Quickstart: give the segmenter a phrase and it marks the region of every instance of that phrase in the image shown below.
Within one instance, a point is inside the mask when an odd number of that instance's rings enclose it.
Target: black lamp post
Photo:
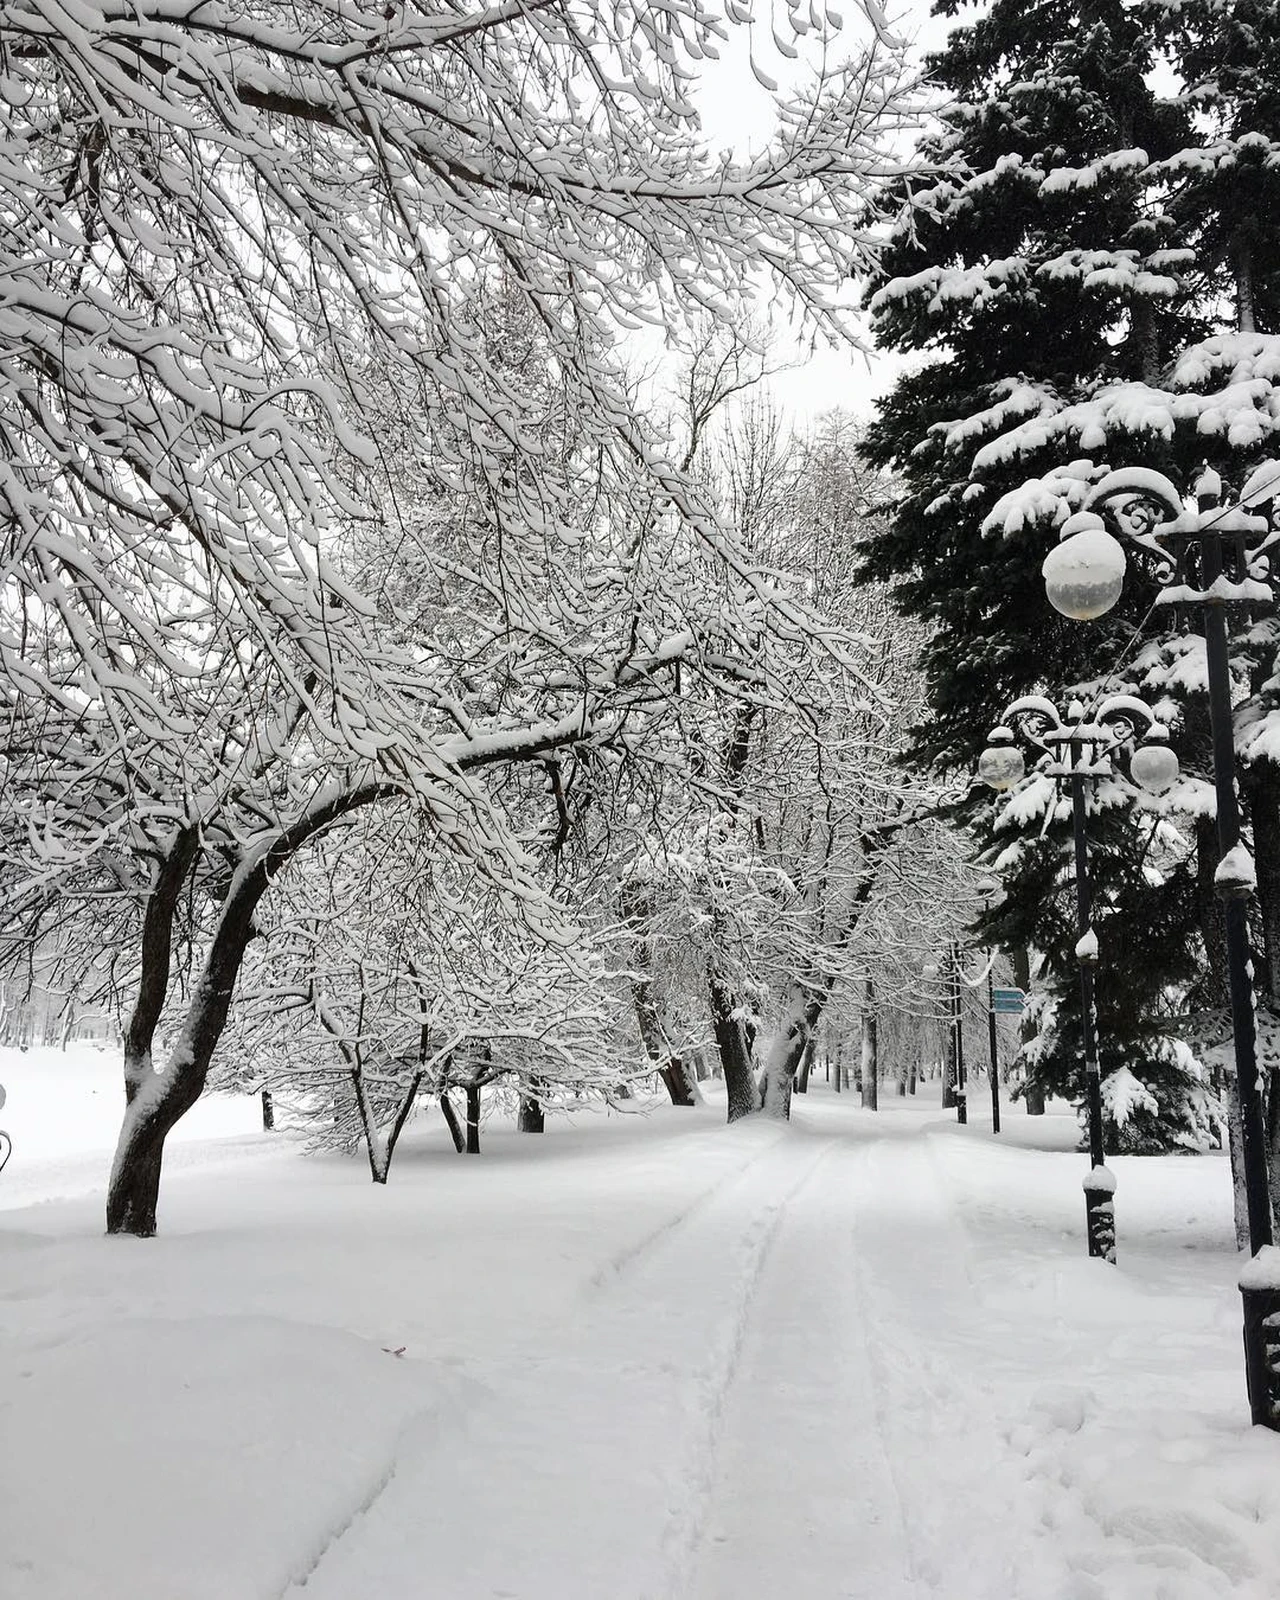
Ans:
[[[989,1089],[991,1098],[993,1135],[1001,1132],[998,1068],[998,1046],[994,992],[994,976],[995,954],[994,948],[989,958],[987,968],[987,1012]],[[984,910],[989,910],[999,893],[1000,885],[995,879],[983,879],[975,886],[981,896]]]
[[[945,996],[947,1025],[950,1041],[951,1078],[950,1083],[958,1124],[967,1124],[967,1085],[965,1079],[963,1046],[962,1002],[959,947],[957,941],[952,940],[947,955],[945,972],[936,962],[930,961],[923,966],[921,976],[931,984],[941,979]],[[945,1083],[944,1079],[943,1109],[947,1108]]]
[[[1170,479],[1146,468],[1109,472],[1091,491],[1084,510],[1069,519],[1043,567],[1049,599],[1062,614],[1089,621],[1107,612],[1121,593],[1126,563],[1125,551],[1106,523],[1132,546],[1154,558],[1161,588],[1156,604],[1199,604],[1203,613],[1220,860],[1214,883],[1222,900],[1252,1261],[1242,1276],[1247,1380],[1253,1422],[1280,1430],[1280,1279],[1271,1263],[1273,1240],[1262,1095],[1256,1056],[1256,1036],[1248,948],[1248,900],[1255,883],[1252,858],[1241,842],[1236,785],[1226,609],[1229,604],[1269,604],[1274,600],[1265,553],[1280,539],[1269,512],[1280,485],[1280,469],[1273,462],[1253,474],[1238,505],[1221,507],[1221,479],[1207,468],[1195,484],[1195,509],[1190,509]]]
[[[1024,776],[1025,762],[1015,743],[1014,726],[1045,753],[1036,765],[1043,774],[1068,783],[1072,804],[1077,924],[1075,953],[1079,967],[1090,1170],[1084,1181],[1089,1256],[1115,1262],[1114,1176],[1105,1165],[1100,1067],[1097,1040],[1094,974],[1098,959],[1098,940],[1092,925],[1091,887],[1088,866],[1086,783],[1114,776],[1112,756],[1144,733],[1145,740],[1133,754],[1130,772],[1136,784],[1155,794],[1167,789],[1178,777],[1178,761],[1167,745],[1167,733],[1149,706],[1134,696],[1120,695],[1105,700],[1089,714],[1080,700],[1071,701],[1064,719],[1050,701],[1040,696],[1025,696],[1006,708],[1002,725],[994,729],[979,762],[979,775],[996,790],[1012,789]]]
[[[964,1053],[963,1024],[963,1000],[960,961],[960,947],[958,941],[953,940],[950,948],[951,970],[951,997],[955,1076],[956,1114],[958,1124],[967,1126],[967,1083]]]

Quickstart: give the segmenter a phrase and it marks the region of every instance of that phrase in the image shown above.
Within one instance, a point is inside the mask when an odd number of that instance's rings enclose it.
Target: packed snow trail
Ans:
[[[726,1129],[719,1108],[580,1117],[536,1140],[491,1127],[484,1161],[458,1161],[434,1120],[410,1135],[389,1188],[370,1185],[357,1162],[313,1157],[261,1136],[188,1147],[166,1190],[164,1234],[148,1243],[102,1239],[100,1196],[0,1212],[0,1536],[8,1600],[611,1600],[1275,1600],[1280,1557],[1280,1486],[1273,1435],[1248,1427],[1241,1380],[1229,1176],[1225,1159],[1121,1158],[1121,1265],[1085,1257],[1077,1125],[1067,1108],[1038,1120],[1013,1115],[998,1141],[973,1118],[961,1129],[924,1093],[871,1114],[818,1088],[788,1126],[756,1119]],[[51,1201],[69,1177],[53,1144],[65,1094],[56,1081],[45,1121],[24,1128],[23,1160],[47,1130]]]
[[[936,1595],[977,1600],[1049,1600],[1084,1593],[1035,1520],[1018,1525],[1026,1469],[999,1433],[997,1420],[936,1351],[942,1330],[976,1326],[978,1309],[963,1267],[964,1246],[921,1139],[877,1136],[862,1123],[835,1134],[767,1130],[740,1172],[592,1279],[573,1319],[550,1340],[543,1329],[515,1375],[467,1368],[493,1390],[454,1430],[432,1418],[416,1441],[411,1430],[366,1508],[337,1534],[291,1600],[417,1600],[424,1592],[465,1600],[745,1600],[783,1595],[898,1600]],[[1002,1525],[995,1554],[956,1570],[956,1522],[989,1517],[995,1494]]]
[[[678,1227],[665,1227],[592,1274],[569,1322],[553,1332],[541,1328],[524,1356],[490,1374],[477,1362],[467,1373],[492,1384],[491,1397],[468,1412],[463,1428],[441,1431],[433,1418],[419,1442],[408,1436],[381,1495],[332,1545],[295,1594],[310,1600],[346,1600],[376,1592],[382,1600],[416,1600],[423,1592],[452,1597],[507,1596],[530,1600],[574,1600],[681,1595],[699,1532],[721,1410],[754,1309],[758,1286],[784,1216],[833,1149],[831,1138],[793,1140],[764,1125],[743,1143],[745,1163],[738,1177],[718,1184],[686,1211]],[[506,1487],[499,1504],[489,1503],[496,1470]]]

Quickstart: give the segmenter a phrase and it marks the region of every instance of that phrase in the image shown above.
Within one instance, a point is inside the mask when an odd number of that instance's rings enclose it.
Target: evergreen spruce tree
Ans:
[[[1059,464],[1088,454],[1095,470],[1164,455],[1176,482],[1188,487],[1206,464],[1220,473],[1228,498],[1251,483],[1275,482],[1280,451],[1280,4],[1257,1],[1186,0],[1151,12],[1152,35],[1182,80],[1177,97],[1196,137],[1147,173],[1190,254],[1180,275],[1208,319],[1208,336],[1180,352],[1152,385],[1102,384],[1090,397],[1031,429],[1015,428],[990,447],[1003,459],[1052,456]],[[1280,621],[1274,606],[1234,617],[1236,737],[1248,840],[1257,863],[1258,891],[1254,907],[1254,973],[1259,992],[1259,1055],[1267,1078],[1273,1197],[1280,1215]],[[1211,794],[1198,819],[1197,919],[1210,960],[1185,996],[1194,1014],[1187,1030],[1207,1059],[1229,1057],[1229,1025],[1213,871],[1216,861]],[[1182,745],[1192,747],[1207,721],[1199,680],[1199,616],[1163,612],[1161,636],[1134,653],[1132,668],[1148,693],[1185,697]],[[1049,525],[1069,509],[1043,478],[987,521]]]
[[[902,220],[869,299],[880,343],[916,358],[884,405],[868,441],[874,459],[902,474],[908,489],[889,530],[869,555],[868,570],[893,581],[899,606],[933,625],[926,670],[934,717],[915,732],[914,759],[972,769],[990,726],[1014,695],[1046,689],[1060,702],[1094,684],[1124,652],[1150,600],[1135,588],[1106,623],[1086,630],[1056,617],[1045,601],[1039,567],[1053,539],[1031,507],[991,527],[991,512],[1034,470],[1071,472],[1052,422],[1109,384],[1155,382],[1172,355],[1212,328],[1191,270],[1190,220],[1172,208],[1167,162],[1196,142],[1186,101],[1154,92],[1152,34],[1142,10],[1111,0],[998,0],[984,16],[960,26],[929,69],[953,99],[925,153],[945,171],[933,185],[903,197]],[[1195,1139],[1204,1127],[1203,1094],[1163,1015],[1172,985],[1189,982],[1186,919],[1195,903],[1195,856],[1163,861],[1161,874],[1119,869],[1143,859],[1148,825],[1114,800],[1095,816],[1092,860],[1101,878],[1103,1064],[1118,1114],[1107,1143],[1154,1148]],[[1042,850],[1005,852],[1006,907],[997,930],[1008,948],[1021,938],[1045,954],[1041,977],[1056,1022],[1031,1054],[1035,1072],[1053,1089],[1081,1092],[1068,830],[1064,820],[1051,824]],[[1165,436],[1139,430],[1127,460],[1168,469],[1174,464]],[[981,832],[991,806],[978,797],[967,806]],[[1146,1094],[1116,1092],[1128,1080],[1146,1085]],[[1139,958],[1131,934],[1141,927],[1147,948]],[[957,15],[955,0],[942,0],[941,14]]]

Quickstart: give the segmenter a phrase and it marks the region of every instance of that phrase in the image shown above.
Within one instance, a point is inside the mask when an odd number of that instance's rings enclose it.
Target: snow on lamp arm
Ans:
[[[1098,960],[1098,943],[1091,919],[1091,888],[1088,867],[1086,784],[1114,776],[1113,757],[1140,737],[1144,740],[1134,755],[1131,770],[1135,783],[1154,794],[1167,788],[1178,778],[1178,760],[1168,746],[1166,730],[1147,703],[1132,695],[1110,696],[1088,711],[1080,700],[1072,700],[1063,716],[1051,700],[1039,695],[1024,696],[1008,705],[979,761],[979,775],[996,791],[1014,788],[1025,774],[1025,762],[1015,743],[1016,731],[1043,752],[1035,770],[1058,781],[1066,780],[1071,792],[1077,909],[1076,954],[1080,975],[1088,1131],[1091,1167],[1085,1181],[1087,1238],[1090,1256],[1115,1261],[1114,1178],[1106,1167],[1093,973]]]
[[[1122,592],[1127,565],[1125,544],[1153,558],[1155,575],[1161,586],[1156,604],[1232,602],[1271,603],[1271,552],[1280,540],[1274,505],[1280,497],[1280,463],[1268,459],[1253,471],[1237,505],[1222,507],[1220,475],[1206,466],[1194,486],[1195,508],[1190,508],[1171,479],[1149,468],[1123,468],[1106,474],[1091,490],[1083,508],[1064,522],[1058,543],[1041,564],[1049,600],[1061,614],[1079,620],[1095,620],[1113,607]]]
[[[1192,506],[1168,477],[1146,468],[1123,468],[1106,474],[1091,490],[1082,509],[1064,524],[1061,541],[1042,566],[1049,600],[1062,614],[1088,621],[1106,613],[1120,595],[1115,580],[1117,551],[1123,584],[1124,544],[1153,558],[1158,604],[1195,604],[1201,606],[1205,641],[1220,864],[1214,880],[1223,908],[1245,1188],[1253,1264],[1270,1257],[1273,1240],[1265,1119],[1258,1065],[1248,934],[1248,902],[1253,886],[1253,864],[1242,841],[1236,786],[1234,735],[1227,620],[1229,604],[1272,605],[1271,555],[1280,538],[1276,507],[1280,494],[1280,463],[1268,459],[1255,468],[1235,505],[1222,505],[1222,480],[1207,465],[1195,483]],[[1280,1281],[1261,1289],[1247,1271],[1240,1284],[1244,1303],[1246,1367],[1252,1422],[1280,1431]],[[1156,768],[1161,757],[1142,761],[1140,768]]]

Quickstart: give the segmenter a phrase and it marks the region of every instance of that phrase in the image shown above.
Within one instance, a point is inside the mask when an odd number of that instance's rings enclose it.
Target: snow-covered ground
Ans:
[[[998,1141],[975,1094],[973,1123],[960,1130],[928,1094],[869,1113],[818,1083],[789,1126],[723,1126],[721,1106],[581,1118],[536,1137],[488,1126],[481,1158],[456,1157],[436,1116],[410,1129],[386,1190],[373,1188],[360,1161],[304,1156],[288,1137],[260,1134],[256,1100],[211,1101],[190,1118],[162,1191],[161,1236],[150,1242],[103,1238],[101,1193],[120,1096],[111,1057],[84,1053],[0,1057],[16,1153],[0,1180],[0,1592],[6,1600],[827,1600],[942,1596],[962,1600],[1273,1600],[1280,1591],[1280,1440],[1247,1424],[1226,1168],[1222,1158],[1116,1159],[1119,1267],[1086,1260],[1074,1119],[1010,1111]]]

